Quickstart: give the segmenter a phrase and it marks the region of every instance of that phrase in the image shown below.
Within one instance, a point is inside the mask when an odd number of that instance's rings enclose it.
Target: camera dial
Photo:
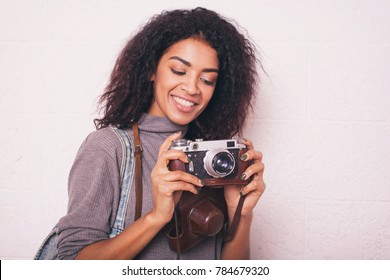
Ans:
[[[204,163],[204,168],[209,175],[215,178],[222,178],[227,176],[232,173],[235,167],[235,161],[234,157],[228,150],[220,148],[220,149],[216,148],[208,151],[203,159]]]
[[[174,140],[172,143],[171,147],[183,147],[188,146],[189,142],[188,140],[184,139],[176,139],[178,140]]]

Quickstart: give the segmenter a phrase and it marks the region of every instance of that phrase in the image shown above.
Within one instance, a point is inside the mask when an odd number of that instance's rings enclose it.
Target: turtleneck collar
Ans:
[[[188,126],[186,125],[179,125],[173,122],[167,118],[165,117],[156,116],[145,113],[144,112],[138,121],[138,126],[141,131],[166,134],[170,134],[174,133],[178,131],[182,131],[183,135],[185,135],[187,131]]]

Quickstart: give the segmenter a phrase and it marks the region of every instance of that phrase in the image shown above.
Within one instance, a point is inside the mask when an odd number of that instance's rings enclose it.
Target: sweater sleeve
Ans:
[[[120,179],[121,145],[116,135],[109,129],[104,129],[93,132],[89,135],[80,148],[70,172],[68,186],[69,200],[67,213],[59,222],[59,229],[58,252],[59,259],[74,259],[81,250],[88,245],[101,240],[108,239],[114,221],[118,206],[120,193],[119,185]]]

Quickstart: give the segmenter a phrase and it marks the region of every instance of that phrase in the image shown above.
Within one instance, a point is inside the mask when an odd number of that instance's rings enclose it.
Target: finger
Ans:
[[[262,176],[264,172],[265,167],[263,163],[260,161],[258,161],[249,166],[245,171],[240,177],[242,180],[246,180],[251,177],[251,176],[255,174],[260,175]]]
[[[240,192],[240,195],[244,196],[252,192],[258,192],[261,197],[262,193],[266,190],[266,186],[263,180],[258,178],[255,178],[257,179],[250,182],[250,183],[242,188]]]
[[[169,150],[173,141],[176,140],[180,139],[181,135],[182,137],[182,133],[183,132],[179,131],[175,133],[167,137],[167,138],[160,147],[159,151],[159,155],[163,152]]]
[[[253,142],[251,140],[247,139],[243,139],[243,143],[246,145],[249,150],[253,150],[254,148]]]
[[[160,184],[158,189],[160,193],[161,193],[167,196],[172,196],[174,192],[184,191],[188,191],[195,194],[198,194],[198,188],[192,184],[181,181],[177,181],[175,182],[165,182],[164,184]]]
[[[251,149],[253,150],[249,150],[240,157],[241,160],[244,161],[254,160],[255,161],[261,161],[263,158],[263,154],[259,151],[255,150]]]
[[[182,151],[178,150],[169,150],[165,151],[162,151],[159,156],[155,165],[161,168],[167,168],[169,161],[174,160],[179,160],[185,163],[188,163],[188,159],[186,154]]]
[[[195,176],[185,172],[181,171],[173,171],[168,173],[162,177],[162,179],[168,182],[182,181],[188,183],[195,185],[199,187],[203,187],[204,185],[203,181],[198,178]]]

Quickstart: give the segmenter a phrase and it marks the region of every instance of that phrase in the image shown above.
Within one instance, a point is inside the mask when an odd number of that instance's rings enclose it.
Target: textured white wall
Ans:
[[[102,92],[119,51],[132,32],[152,15],[164,9],[206,6],[234,19],[245,28],[261,48],[263,63],[268,75],[263,75],[261,93],[247,129],[247,135],[265,155],[267,190],[258,206],[252,234],[252,259],[390,259],[390,86],[390,36],[389,21],[390,1],[319,0],[313,1],[148,1],[143,4],[133,5],[134,1],[90,1],[0,0],[0,12],[0,259],[30,259],[52,225],[66,212],[67,196],[67,176],[75,155],[82,141],[94,128],[92,121],[96,113],[96,99]]]

